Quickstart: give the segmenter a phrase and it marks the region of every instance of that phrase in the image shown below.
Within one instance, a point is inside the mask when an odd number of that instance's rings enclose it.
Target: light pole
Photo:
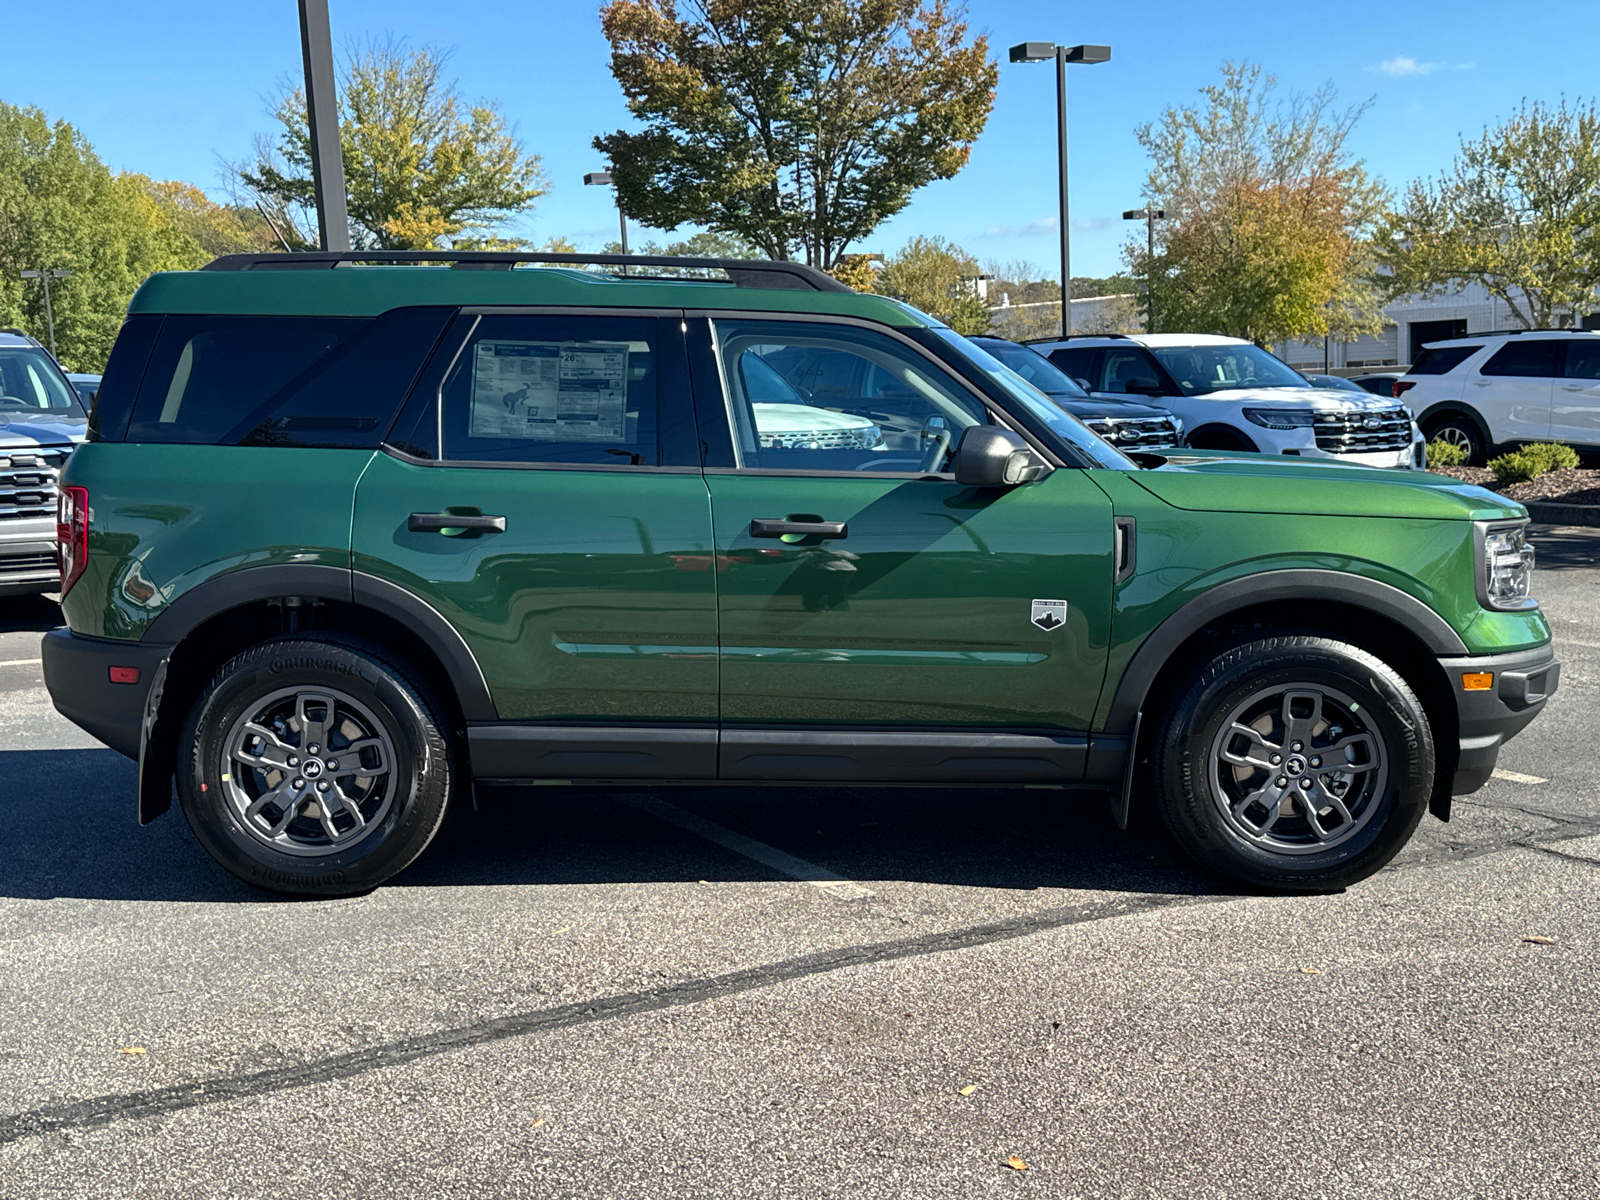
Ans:
[[[584,177],[584,185],[613,185],[613,174],[608,171],[586,173]],[[626,224],[626,218],[621,208],[620,197],[616,197],[621,238],[621,253],[625,256],[629,254]]]
[[[1060,183],[1060,209],[1059,213],[1061,248],[1062,293],[1062,336],[1071,335],[1070,226],[1069,222],[1066,64],[1073,63],[1092,65],[1107,62],[1111,56],[1111,47],[1102,45],[1061,46],[1048,42],[1025,42],[1012,47],[1009,54],[1010,62],[1038,62],[1054,58],[1056,65],[1058,112],[1058,148]]]
[[[327,0],[298,0],[314,191],[322,250],[344,252],[350,251],[346,193]]]
[[[70,277],[70,270],[59,269],[21,270],[20,275],[23,279],[39,279],[43,285],[51,356],[56,358],[56,345],[54,336],[53,313],[50,296],[49,283],[51,279],[64,279]]]
[[[1156,332],[1153,302],[1153,288],[1152,279],[1154,252],[1154,223],[1166,217],[1164,209],[1147,208],[1123,211],[1123,220],[1145,220],[1147,224],[1146,296],[1147,301],[1146,332]]]

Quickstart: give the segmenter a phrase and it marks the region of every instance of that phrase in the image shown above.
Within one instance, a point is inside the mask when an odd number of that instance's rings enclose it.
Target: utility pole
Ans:
[[[328,0],[298,0],[314,187],[321,249],[328,251],[346,251],[350,249],[346,195],[330,31]]]
[[[1123,211],[1123,220],[1145,220],[1147,225],[1146,296],[1147,308],[1146,332],[1156,332],[1153,298],[1152,276],[1154,260],[1154,223],[1166,217],[1164,209],[1147,208]]]
[[[56,357],[56,343],[54,334],[53,317],[49,286],[50,279],[64,279],[70,277],[71,272],[66,269],[58,269],[23,270],[19,273],[22,279],[39,279],[43,286],[47,320],[48,336],[52,358]]]

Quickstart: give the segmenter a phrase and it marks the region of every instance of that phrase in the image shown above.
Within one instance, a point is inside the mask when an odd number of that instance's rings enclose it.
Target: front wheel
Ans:
[[[1389,862],[1410,837],[1428,807],[1434,776],[1434,747],[1428,719],[1417,697],[1396,671],[1365,650],[1325,637],[1283,636],[1239,644],[1196,666],[1174,691],[1157,724],[1152,756],[1159,809],[1168,831],[1198,862],[1238,882],[1279,891],[1312,892],[1336,890],[1365,878]]]
[[[409,865],[429,844],[443,820],[452,784],[453,755],[442,710],[425,686],[382,648],[354,638],[322,635],[279,639],[250,648],[223,665],[196,703],[185,725],[182,744],[192,748],[178,772],[179,802],[197,839],[220,864],[240,878],[265,889],[288,894],[338,896],[368,891]]]

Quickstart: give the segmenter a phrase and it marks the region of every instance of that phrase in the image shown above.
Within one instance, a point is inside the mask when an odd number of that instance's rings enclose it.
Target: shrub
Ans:
[[[1466,452],[1454,444],[1441,440],[1436,440],[1427,444],[1426,451],[1427,463],[1429,467],[1454,467],[1465,466],[1467,459]]]
[[[1500,484],[1509,484],[1530,481],[1551,470],[1577,467],[1579,463],[1578,455],[1571,447],[1556,443],[1539,443],[1525,446],[1518,450],[1498,457],[1487,464]]]

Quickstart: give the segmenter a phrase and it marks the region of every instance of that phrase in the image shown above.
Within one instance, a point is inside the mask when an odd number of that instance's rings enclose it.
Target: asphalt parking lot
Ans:
[[[1344,895],[1288,899],[1235,893],[1182,861],[1146,823],[1119,835],[1100,801],[1049,792],[722,790],[634,796],[548,788],[490,797],[395,883],[359,899],[293,902],[256,893],[209,862],[175,811],[141,830],[132,814],[133,765],[56,716],[40,683],[37,636],[60,618],[45,600],[0,601],[0,1197],[978,1197],[1591,1197],[1600,1176],[1600,713],[1600,539],[1593,531],[1541,530],[1539,583],[1564,665],[1561,692],[1448,826],[1429,819],[1395,865]]]

